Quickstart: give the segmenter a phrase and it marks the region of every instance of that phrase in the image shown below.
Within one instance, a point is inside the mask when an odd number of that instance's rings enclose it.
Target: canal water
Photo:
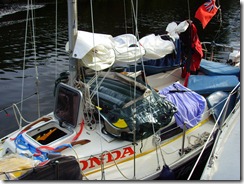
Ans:
[[[39,114],[44,115],[52,111],[54,104],[53,93],[55,80],[60,73],[68,70],[68,56],[65,50],[65,45],[68,41],[67,24],[67,4],[65,0],[58,0],[58,6],[55,5],[56,0],[36,0],[37,4],[33,7],[34,23],[35,32],[32,34],[31,19],[26,23],[27,12],[26,9],[26,1],[21,0],[17,0],[7,4],[0,4],[0,137],[1,137],[18,128],[12,106],[14,103],[22,111],[21,114],[26,120],[31,121],[38,118]],[[148,34],[164,34],[166,27],[169,23],[174,21],[179,22],[190,19],[194,22],[198,30],[199,37],[201,41],[213,41],[230,45],[240,48],[241,12],[240,1],[236,0],[231,1],[227,0],[220,0],[222,16],[222,25],[219,14],[212,19],[205,29],[202,29],[200,22],[194,18],[195,11],[205,1],[188,0],[177,0],[173,1],[163,0],[138,0],[138,5],[134,0],[134,6],[139,6],[136,10],[139,36],[142,37]],[[93,0],[91,12],[90,0],[78,0],[78,29],[91,32],[93,27],[94,32],[110,34],[114,36],[120,35],[126,33],[134,33],[135,27],[130,0]],[[20,104],[21,99],[24,99],[23,105]],[[25,60],[24,74],[22,69]],[[26,78],[23,83],[22,77]],[[190,9],[188,11],[188,1]],[[31,11],[28,16],[31,17]],[[39,90],[39,98],[37,94]]]

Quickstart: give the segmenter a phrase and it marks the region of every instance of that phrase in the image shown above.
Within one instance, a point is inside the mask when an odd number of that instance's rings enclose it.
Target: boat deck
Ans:
[[[74,145],[72,149],[68,148],[62,151],[62,155],[72,155],[78,158],[82,168],[84,176],[90,179],[102,178],[103,171],[106,172],[106,179],[115,180],[133,179],[135,177],[138,179],[155,179],[160,173],[160,168],[162,168],[166,159],[166,163],[170,168],[175,169],[185,164],[193,157],[198,155],[215,126],[215,122],[209,110],[206,106],[202,119],[195,127],[186,130],[185,136],[182,131],[160,140],[158,147],[154,146],[158,143],[156,139],[158,134],[143,140],[139,140],[136,145],[131,142],[117,139],[102,133],[102,123],[94,124],[94,127],[90,127],[85,125],[80,136],[79,135],[78,140],[90,140],[87,144],[82,145],[78,144]],[[176,82],[183,84],[184,80],[181,77],[181,68],[180,68],[163,73],[150,76],[146,79],[149,85],[157,90],[160,90]],[[72,134],[65,142],[59,141],[60,144],[69,143],[75,135]],[[101,155],[103,155],[105,160],[102,168],[101,164]],[[14,150],[14,141],[7,140]],[[80,125],[75,128],[75,134],[80,131]],[[16,137],[17,133],[11,136],[11,138]],[[135,168],[135,173],[132,172],[131,168]],[[150,159],[150,166],[146,163]],[[181,152],[182,149],[187,152]],[[161,136],[159,132],[159,138]],[[134,159],[136,157],[136,162]]]
[[[181,76],[181,68],[176,68],[176,69],[162,73],[155,74],[153,75],[147,76],[147,81],[150,86],[157,90],[163,89],[163,88],[168,86],[178,81],[179,82],[182,84],[184,83],[184,79]]]
[[[104,151],[110,151],[114,153],[116,152],[122,154],[122,150],[125,151],[128,157],[122,161],[118,162],[118,167],[117,169],[113,162],[105,163],[104,167],[106,173],[113,173],[110,179],[125,179],[125,177],[118,172],[114,172],[114,170],[122,169],[125,176],[132,179],[133,177],[133,173],[130,168],[136,167],[136,176],[140,179],[140,174],[148,177],[142,179],[153,179],[155,176],[155,172],[158,167],[157,163],[160,163],[161,168],[163,163],[162,156],[166,160],[168,165],[172,168],[176,168],[184,162],[187,162],[192,156],[200,153],[201,149],[204,145],[202,140],[206,140],[214,128],[215,122],[210,113],[206,107],[202,120],[198,125],[186,131],[184,145],[184,149],[186,149],[190,152],[181,156],[180,153],[182,146],[184,136],[181,132],[176,135],[162,141],[160,146],[161,150],[161,153],[157,159],[156,148],[152,145],[153,137],[144,140],[136,146],[136,163],[134,163],[133,156],[129,154],[128,148],[134,150],[132,142],[120,140],[101,133],[101,126],[98,124],[95,130],[96,136],[90,136],[91,132],[89,130],[85,130],[80,137],[80,139],[88,139],[92,141],[86,145],[78,146],[74,146],[74,148],[79,155],[79,158],[89,156],[92,154],[94,155],[96,150],[98,154]],[[178,81],[183,85],[184,81],[181,77],[181,67],[172,71],[153,75],[146,78],[149,85],[157,90],[160,90]],[[97,178],[101,177],[101,169],[92,170],[84,171],[84,173],[88,179]],[[149,169],[144,167],[146,160],[151,160]],[[63,154],[70,154],[72,151],[69,149],[63,151]],[[152,173],[151,167],[156,168]],[[140,168],[145,168],[142,172]],[[190,151],[195,149],[199,151]],[[161,173],[159,169],[158,174]]]

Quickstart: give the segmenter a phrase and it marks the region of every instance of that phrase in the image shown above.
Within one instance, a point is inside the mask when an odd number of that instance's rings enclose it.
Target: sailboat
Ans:
[[[1,138],[0,149],[0,164],[5,167],[1,171],[1,180],[47,180],[51,179],[114,180],[151,180],[155,179],[170,180],[177,180],[194,169],[192,165],[199,162],[213,146],[217,132],[221,131],[223,126],[227,127],[233,118],[240,116],[240,95],[239,68],[227,65],[221,75],[213,74],[213,70],[221,69],[220,64],[214,68],[205,67],[206,73],[202,72],[197,75],[189,75],[187,87],[181,75],[182,67],[174,67],[162,72],[146,76],[145,71],[123,72],[113,71],[112,67],[116,61],[122,62],[137,61],[143,57],[154,59],[160,58],[172,52],[175,48],[174,42],[167,40],[162,40],[161,36],[150,35],[139,40],[136,36],[128,34],[113,37],[109,35],[77,30],[76,0],[68,0],[69,17],[69,41],[66,47],[70,57],[70,65],[69,72],[61,73],[59,78],[55,82],[55,103],[53,112],[43,116],[27,125]],[[187,20],[179,24],[170,24],[168,28],[173,28],[174,35],[185,31],[190,25]],[[158,43],[154,47],[151,43]],[[158,47],[162,44],[166,47]],[[223,74],[226,70],[229,74]]]

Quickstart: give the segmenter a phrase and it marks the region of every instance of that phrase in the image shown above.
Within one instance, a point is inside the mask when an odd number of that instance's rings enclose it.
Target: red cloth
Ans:
[[[194,52],[193,52],[191,60],[192,60],[191,69],[191,71],[195,71],[199,69],[200,65],[200,62],[203,56],[202,46],[197,33],[197,29],[195,25],[192,22],[191,27],[192,28],[191,35],[191,45],[192,43],[191,48],[192,48]]]
[[[188,81],[190,74],[190,72],[187,72],[185,76],[184,84],[183,84],[186,88],[188,85]]]
[[[209,22],[216,13],[217,13],[218,9],[215,4],[215,0],[208,0],[208,1],[201,5],[197,10],[195,14],[195,18],[196,18],[200,21],[201,21],[203,29],[204,29]]]
[[[191,47],[192,53],[191,58],[190,71],[187,71],[187,64],[185,64],[185,65],[182,72],[181,77],[184,78],[185,78],[184,86],[188,87],[187,86],[188,82],[188,77],[190,76],[190,72],[196,72],[200,67],[200,63],[203,56],[202,46],[197,33],[197,29],[195,25],[192,23],[190,24],[191,32]]]

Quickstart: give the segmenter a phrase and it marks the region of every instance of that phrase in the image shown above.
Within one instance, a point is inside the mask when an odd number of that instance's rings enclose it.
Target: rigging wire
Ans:
[[[136,103],[134,103],[133,114],[133,143],[134,155],[133,153],[134,159],[134,180],[136,177],[136,112],[137,114],[136,107]],[[138,41],[139,39],[137,23],[137,13],[135,11],[133,0],[131,0],[132,14],[134,19],[135,27],[135,35],[137,39]],[[134,87],[134,92],[133,90],[134,101],[136,98],[136,86],[135,84]],[[137,62],[135,60],[135,71],[134,71],[136,74],[136,66]],[[134,77],[134,83],[136,84],[136,77]],[[139,6],[136,6],[136,10],[138,7]],[[136,51],[135,54],[136,56]],[[137,3],[136,5],[138,5]]]
[[[24,93],[25,73],[26,56],[27,38],[28,26],[29,10],[30,5],[29,4],[29,0],[27,2],[27,6],[26,21],[25,35],[24,48],[23,64],[22,75],[22,83],[21,87],[22,85],[21,92],[21,107],[20,109],[22,112],[23,108],[23,103],[22,103],[24,100]],[[19,128],[23,127],[22,126],[22,120],[20,117],[20,122],[19,126],[20,126]]]
[[[57,35],[58,27],[57,29],[58,25],[57,27],[58,22],[57,24],[58,14],[58,0],[56,0],[56,1],[55,5],[56,4],[55,8],[56,6],[55,21],[55,59],[54,57],[55,63],[55,78],[56,80],[58,75],[57,72],[57,60],[58,56],[57,49],[58,51],[57,45],[58,33]]]
[[[124,5],[123,3],[124,7],[124,17],[125,25],[124,23],[125,28],[125,32],[127,35],[127,20],[126,7],[126,0],[123,0]]]
[[[15,103],[16,105],[19,104],[20,104],[34,96],[37,95],[37,92],[34,93],[24,98],[22,99],[24,100],[21,100]],[[0,113],[4,111],[6,112],[8,109],[12,108],[12,105],[5,107],[1,109],[0,108]],[[51,93],[50,90],[45,90],[47,91],[43,91],[42,93]]]
[[[135,27],[135,35],[138,40],[139,40],[139,39],[138,24],[137,19],[138,9],[137,11],[138,7],[138,0],[136,0],[137,4],[136,2],[136,9],[135,11],[133,0],[131,0],[132,14],[134,19]]]
[[[190,11],[190,7],[189,0],[187,0],[188,12],[188,19],[191,20]]]
[[[39,106],[40,108],[39,101],[40,101],[39,94],[39,87],[38,74],[38,70],[36,60],[36,47],[35,40],[34,23],[34,10],[32,0],[30,1],[28,0],[27,3],[27,7],[26,22],[25,35],[24,48],[24,52],[22,76],[22,80],[21,97],[21,111],[23,111],[24,93],[25,75],[26,57],[27,44],[27,40],[28,36],[27,35],[28,31],[29,19],[30,13],[29,13],[31,10],[31,21],[33,37],[33,43],[34,55],[35,65],[36,81],[36,85],[37,93],[36,91],[37,96],[37,100],[38,106],[37,104],[38,117],[40,117],[40,111]],[[22,120],[20,117],[20,121],[19,125],[21,129],[22,126]]]
[[[216,41],[218,38],[219,40],[219,38],[224,32],[221,33],[222,23],[223,25],[222,14],[221,7],[219,1],[219,0],[218,1],[218,9],[219,11],[217,19],[218,17],[220,23],[219,25],[219,28],[216,33],[214,37],[214,41]]]
[[[31,122],[25,119],[21,113],[21,109],[20,111],[17,105],[20,104],[24,104],[22,103],[28,100],[38,94],[36,92],[26,97],[22,100],[11,105],[12,106],[5,107],[1,109],[0,108],[0,113],[4,112],[6,115],[7,116],[11,116],[10,112],[9,114],[8,111],[8,110],[12,108],[14,115],[14,116],[19,127],[17,128],[21,129],[22,125],[22,121],[23,121],[28,124],[31,123]],[[12,128],[15,128],[13,127],[9,127],[5,129],[0,130],[3,132]],[[46,90],[48,91],[43,91],[42,94],[46,93],[50,93],[50,90]],[[19,116],[16,115],[18,114],[15,112],[17,111]],[[19,121],[18,118],[18,117],[19,117]]]
[[[138,22],[138,0],[136,0],[136,8],[134,8],[134,5],[133,0],[131,0],[132,10],[132,14],[134,19],[135,27],[135,34],[138,41],[139,39]],[[156,146],[156,150],[155,152],[157,159],[157,163],[158,165],[157,170],[160,169],[159,155],[158,150],[158,146]],[[145,68],[143,60],[143,58],[141,58],[142,63],[143,75],[146,75]],[[156,122],[151,122],[152,128],[154,135],[155,137],[156,135],[154,124]],[[134,147],[136,144],[136,132],[134,129]],[[152,106],[150,104],[149,109],[150,113],[153,114]],[[154,100],[154,96],[152,93],[151,99],[149,100],[149,104],[151,100]],[[135,84],[134,91],[134,96],[135,98],[136,90],[136,86]],[[135,63],[135,71],[134,71],[136,74],[137,62],[135,62]],[[135,111],[136,109],[136,103],[134,103],[134,109]],[[134,79],[136,84],[136,76]],[[146,87],[148,87],[148,85],[146,82]],[[134,113],[134,115],[136,115],[136,110]],[[144,76],[145,78],[146,80],[146,76]],[[135,173],[135,168],[134,170]],[[135,165],[133,166],[135,167]],[[135,120],[135,117],[134,118]],[[135,163],[135,160],[134,161]]]
[[[39,88],[39,78],[38,67],[37,63],[36,48],[35,33],[35,26],[34,19],[35,15],[34,14],[34,10],[32,0],[31,1],[31,15],[32,27],[33,41],[34,57],[35,69],[36,79],[36,83],[37,99],[37,109],[38,117],[40,117],[40,103]]]
[[[92,0],[90,0],[91,19],[92,26],[93,40],[93,46],[95,46],[95,35],[94,20],[93,5]],[[101,180],[105,180],[104,164],[104,160],[103,155],[102,153],[100,157],[101,163]],[[99,122],[100,131],[102,131],[101,118],[100,111],[98,107],[97,110],[98,114]],[[99,92],[97,87],[96,91],[97,89],[96,95],[97,93],[97,106],[100,107],[99,96]],[[98,85],[98,72],[96,69],[95,71],[96,85]],[[101,154],[103,151],[103,145],[101,135],[100,137],[100,142]],[[95,66],[97,66],[96,64],[97,60],[96,62],[96,57],[93,58],[95,58]],[[96,52],[92,52],[94,53],[94,57],[96,54]]]

